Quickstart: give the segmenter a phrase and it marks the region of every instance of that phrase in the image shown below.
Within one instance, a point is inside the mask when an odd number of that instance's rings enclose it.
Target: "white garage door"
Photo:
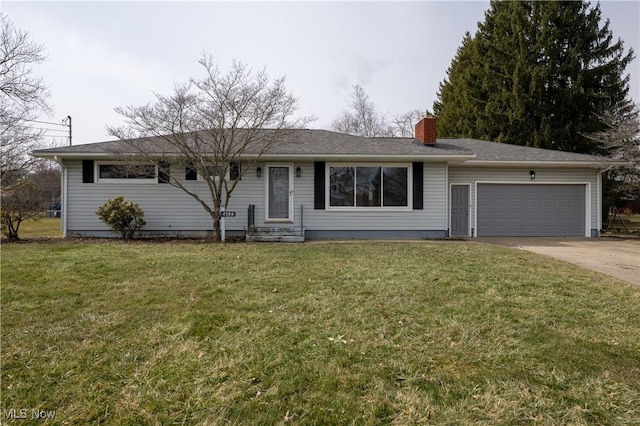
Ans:
[[[477,236],[585,236],[586,205],[585,194],[585,185],[517,184],[477,184]]]

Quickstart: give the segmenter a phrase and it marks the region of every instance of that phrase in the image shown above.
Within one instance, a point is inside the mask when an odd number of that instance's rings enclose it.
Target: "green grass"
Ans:
[[[20,225],[18,236],[22,239],[45,238],[62,238],[61,222],[59,218],[41,218],[36,220],[27,220]]]
[[[612,234],[630,236],[628,235],[640,236],[640,215],[624,214],[616,217],[615,220],[611,220],[608,216],[603,223],[607,233]]]
[[[9,408],[55,410],[56,424],[277,424],[292,421],[299,424],[639,424],[640,412],[640,288],[548,258],[510,248],[464,243],[338,243],[297,245],[118,242],[4,244],[2,248],[2,403],[3,421]],[[39,423],[30,418],[18,424]]]

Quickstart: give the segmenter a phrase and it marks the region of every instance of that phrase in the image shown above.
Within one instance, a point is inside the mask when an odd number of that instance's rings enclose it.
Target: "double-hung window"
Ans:
[[[397,210],[409,209],[411,196],[411,167],[407,164],[371,164],[355,165],[329,164],[328,169],[328,205],[330,209],[346,209],[361,208],[365,209],[382,208]]]

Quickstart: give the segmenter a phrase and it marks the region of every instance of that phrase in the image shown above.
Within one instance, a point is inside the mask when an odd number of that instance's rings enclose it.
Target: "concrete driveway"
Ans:
[[[612,276],[633,284],[640,285],[640,239],[590,238],[514,238],[483,237],[485,238],[477,238],[477,242],[515,247],[551,257],[586,268]]]

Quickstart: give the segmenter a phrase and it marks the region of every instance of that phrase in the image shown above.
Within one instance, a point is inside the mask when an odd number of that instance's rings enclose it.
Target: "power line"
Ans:
[[[62,120],[62,124],[56,123],[37,120],[23,120],[26,122],[40,123],[43,124],[54,125],[68,128],[68,137],[69,145],[73,144],[72,143],[72,119],[70,115],[69,115],[64,119]],[[51,129],[40,129],[43,130],[57,131],[59,130]]]
[[[49,129],[41,127],[27,126],[22,125],[18,125],[15,127],[20,127],[22,128],[35,130],[56,132],[61,132],[65,133],[69,131],[68,130],[58,129]]]
[[[25,129],[29,129],[40,133],[38,136],[42,138],[51,138],[55,140],[57,138],[65,138],[62,135],[50,134],[50,132],[58,132],[63,133],[68,131],[68,135],[66,138],[70,146],[72,143],[72,125],[71,116],[67,116],[63,121],[62,119],[62,124],[45,121],[37,120],[21,120],[22,122],[27,123],[39,123],[43,124],[59,126],[68,128],[68,130],[46,128],[44,127],[31,126],[22,124],[14,124],[14,126]]]
[[[62,124],[58,123],[48,122],[36,120],[23,120],[26,122],[32,122],[46,124],[61,126],[66,127],[70,127],[66,124]]]

